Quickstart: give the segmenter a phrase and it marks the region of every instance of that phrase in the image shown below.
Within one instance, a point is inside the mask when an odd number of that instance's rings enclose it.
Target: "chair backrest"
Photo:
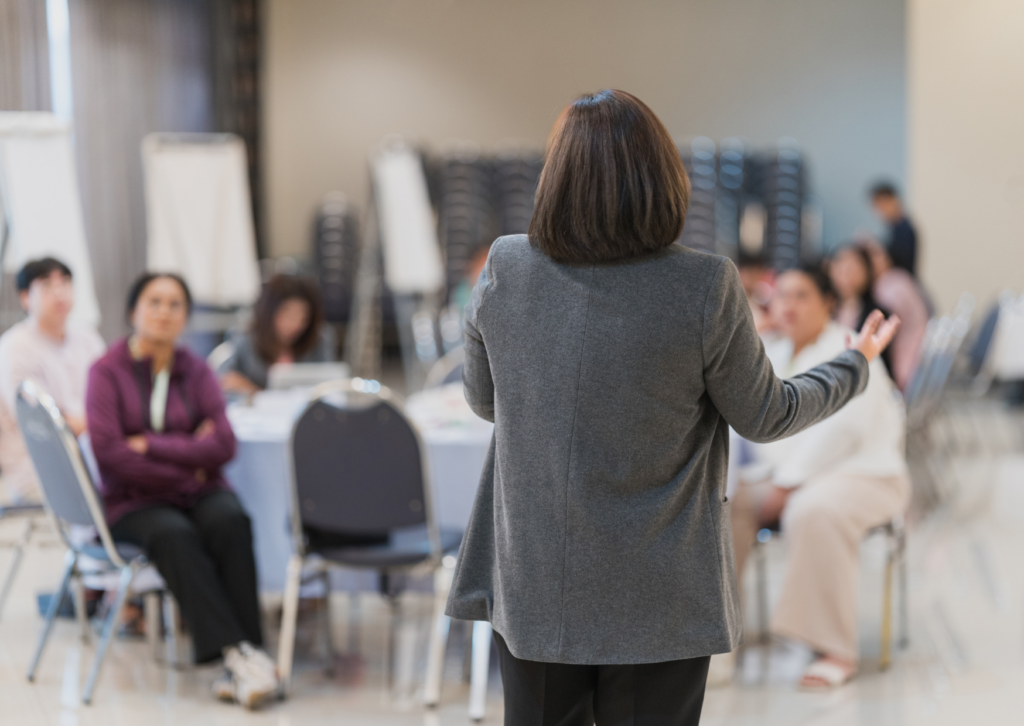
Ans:
[[[219,374],[223,373],[222,368],[234,355],[236,346],[234,342],[230,339],[224,341],[219,344],[211,351],[207,357],[207,362],[210,368],[215,372]]]
[[[906,396],[908,427],[912,428],[926,423],[939,404],[970,325],[970,313],[959,312],[954,318],[946,317],[929,322],[925,340],[922,345],[921,359]]]
[[[98,495],[82,457],[75,437],[66,424],[53,399],[32,381],[25,381],[19,388],[16,404],[16,412],[19,428],[36,471],[47,507],[56,521],[57,528],[69,547],[75,547],[67,537],[66,524],[95,527],[113,562],[121,564],[109,534]]]
[[[292,519],[296,537],[300,542],[302,527],[307,526],[330,532],[353,534],[381,534],[405,527],[426,524],[435,540],[429,484],[424,451],[419,435],[389,391],[376,382],[355,379],[327,383],[313,390],[310,402],[295,424],[291,444],[295,515]]]
[[[461,381],[465,355],[465,349],[460,346],[448,352],[432,366],[426,377],[424,388],[431,388]]]

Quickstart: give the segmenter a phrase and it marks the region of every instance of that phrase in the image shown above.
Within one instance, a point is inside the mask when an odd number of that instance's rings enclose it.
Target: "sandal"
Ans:
[[[847,668],[833,661],[822,658],[814,661],[806,670],[799,684],[801,690],[810,691],[827,691],[845,685],[856,675],[856,669],[853,665]]]

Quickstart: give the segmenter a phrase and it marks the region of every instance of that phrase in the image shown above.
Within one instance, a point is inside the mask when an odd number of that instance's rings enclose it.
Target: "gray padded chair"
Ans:
[[[322,579],[329,595],[329,568],[333,566],[376,570],[382,594],[387,597],[392,611],[392,625],[398,608],[400,591],[396,588],[393,575],[438,572],[445,554],[458,550],[462,532],[439,529],[434,521],[425,449],[416,430],[391,392],[375,381],[356,379],[326,383],[313,389],[309,403],[294,425],[290,444],[293,474],[291,523],[294,551],[287,570],[278,663],[282,685],[287,689],[291,675],[299,592],[304,564],[315,569],[308,579]],[[340,546],[311,546],[308,527],[322,533],[352,536],[365,535],[387,537],[379,544]],[[329,628],[325,640],[330,650]]]
[[[100,500],[77,443],[52,398],[31,381],[26,381],[19,389],[16,406],[18,424],[37,472],[46,505],[54,526],[67,548],[60,584],[50,600],[43,627],[27,673],[28,680],[33,681],[61,602],[67,594],[73,581],[80,587],[82,574],[79,568],[81,558],[88,557],[119,572],[118,586],[103,627],[96,654],[82,693],[82,702],[90,703],[108,649],[135,575],[149,563],[140,548],[114,542],[107,526]],[[70,528],[75,525],[95,528],[99,543],[78,544],[70,535]],[[84,603],[78,602],[79,618],[84,614]]]

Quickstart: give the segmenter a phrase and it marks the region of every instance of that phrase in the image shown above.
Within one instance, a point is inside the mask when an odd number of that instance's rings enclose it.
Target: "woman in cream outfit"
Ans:
[[[742,569],[758,528],[780,522],[787,546],[787,567],[781,596],[773,608],[771,631],[809,645],[818,655],[800,683],[805,687],[840,686],[855,674],[857,661],[857,589],[859,544],[868,530],[903,512],[909,502],[910,488],[903,443],[904,420],[902,406],[881,359],[871,361],[867,390],[835,415],[787,439],[752,446],[755,463],[746,474],[732,508],[737,567]],[[835,296],[826,274],[812,265],[788,271],[779,278],[773,308],[782,336],[766,344],[766,352],[779,378],[795,377],[832,358],[848,348],[852,332],[830,320]]]

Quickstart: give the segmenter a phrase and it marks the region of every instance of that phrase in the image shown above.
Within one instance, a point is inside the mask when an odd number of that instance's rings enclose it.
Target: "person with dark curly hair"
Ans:
[[[332,328],[325,324],[321,297],[315,282],[307,278],[290,275],[276,275],[265,283],[255,306],[252,320],[248,331],[232,333],[229,338],[233,345],[232,354],[218,369],[224,392],[251,394],[267,387],[269,367],[278,363],[328,362],[336,360],[335,341]]]

